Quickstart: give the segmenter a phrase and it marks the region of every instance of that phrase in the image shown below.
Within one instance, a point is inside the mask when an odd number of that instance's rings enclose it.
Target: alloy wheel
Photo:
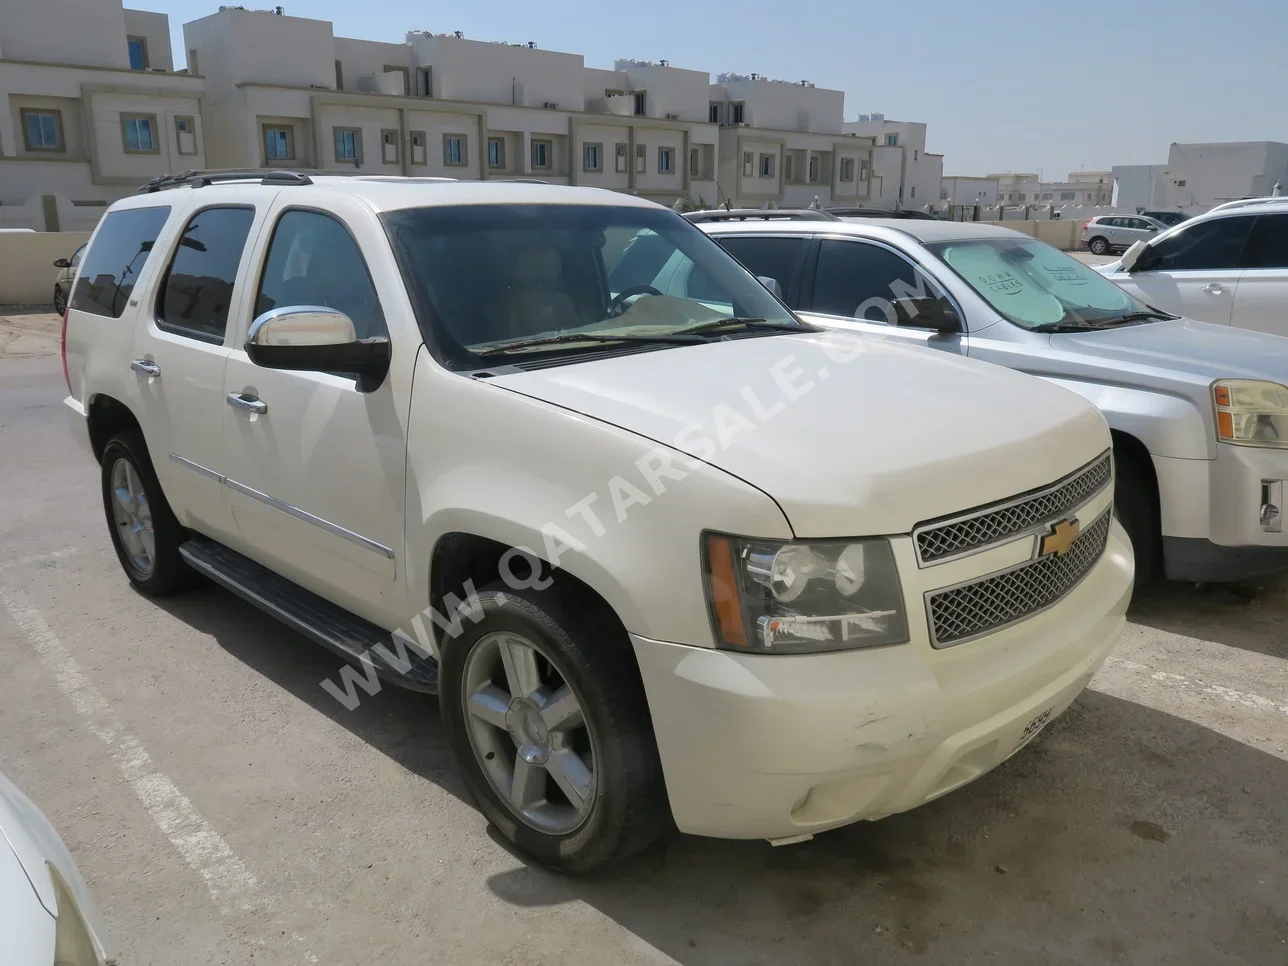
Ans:
[[[151,508],[136,469],[126,458],[118,458],[113,465],[111,476],[112,506],[113,517],[121,543],[132,565],[141,576],[147,577],[153,569],[156,553],[156,547]]]

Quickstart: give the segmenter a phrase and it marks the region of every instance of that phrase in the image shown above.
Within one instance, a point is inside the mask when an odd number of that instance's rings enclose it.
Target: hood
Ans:
[[[1260,332],[1181,319],[1107,329],[1084,333],[1058,333],[1051,336],[1051,347],[1069,354],[1103,360],[1107,368],[1171,376],[1205,387],[1219,378],[1264,379],[1288,385],[1288,339]]]
[[[57,916],[57,899],[46,863],[54,866],[70,890],[81,916],[103,952],[108,941],[99,912],[71,856],[52,825],[36,805],[5,777],[0,774],[0,837],[7,840],[42,906],[53,916]],[[0,842],[0,848],[6,848],[5,842]]]
[[[919,522],[1005,498],[1050,483],[1091,460],[1109,446],[1108,430],[1098,411],[1074,393],[1010,370],[942,353],[834,332],[730,340],[606,358],[495,376],[493,384],[615,425],[697,457],[764,491],[781,506],[796,536],[823,537],[907,533]]]

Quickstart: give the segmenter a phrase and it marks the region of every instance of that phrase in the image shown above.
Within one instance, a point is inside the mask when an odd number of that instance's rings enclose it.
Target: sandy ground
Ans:
[[[1272,580],[1253,598],[1223,589],[1161,586],[1136,607],[1127,633],[1092,687],[1021,754],[971,785],[912,813],[850,827],[791,848],[674,836],[612,876],[574,882],[531,868],[502,847],[467,800],[447,752],[434,699],[388,689],[348,712],[318,686],[338,661],[229,594],[210,588],[158,604],[131,591],[107,542],[96,465],[69,440],[57,356],[31,357],[30,340],[49,340],[52,319],[4,321],[9,356],[0,367],[0,769],[33,797],[59,827],[114,932],[123,965],[310,964],[585,966],[817,964],[1267,964],[1288,964],[1288,581]]]
[[[29,358],[57,354],[60,350],[61,328],[61,317],[49,311],[39,311],[26,307],[0,307],[0,359]]]

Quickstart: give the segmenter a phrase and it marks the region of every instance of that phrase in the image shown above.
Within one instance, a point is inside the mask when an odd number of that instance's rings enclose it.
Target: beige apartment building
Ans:
[[[56,231],[93,228],[106,205],[159,174],[207,165],[201,107],[203,79],[185,71],[174,71],[167,16],[163,14],[123,8],[119,0],[3,0],[0,34],[0,227]]]

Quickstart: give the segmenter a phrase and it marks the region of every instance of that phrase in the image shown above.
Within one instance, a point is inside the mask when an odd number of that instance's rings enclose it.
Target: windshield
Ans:
[[[453,368],[478,368],[498,356],[518,365],[535,354],[576,356],[587,351],[640,351],[718,338],[768,336],[780,328],[807,330],[753,277],[711,239],[672,211],[653,207],[530,204],[441,206],[393,211],[383,216],[428,343]]]
[[[1028,238],[993,238],[933,243],[926,246],[1008,320],[1028,329],[1109,325],[1138,314],[1155,315],[1150,309],[1103,276],[1055,248]]]

